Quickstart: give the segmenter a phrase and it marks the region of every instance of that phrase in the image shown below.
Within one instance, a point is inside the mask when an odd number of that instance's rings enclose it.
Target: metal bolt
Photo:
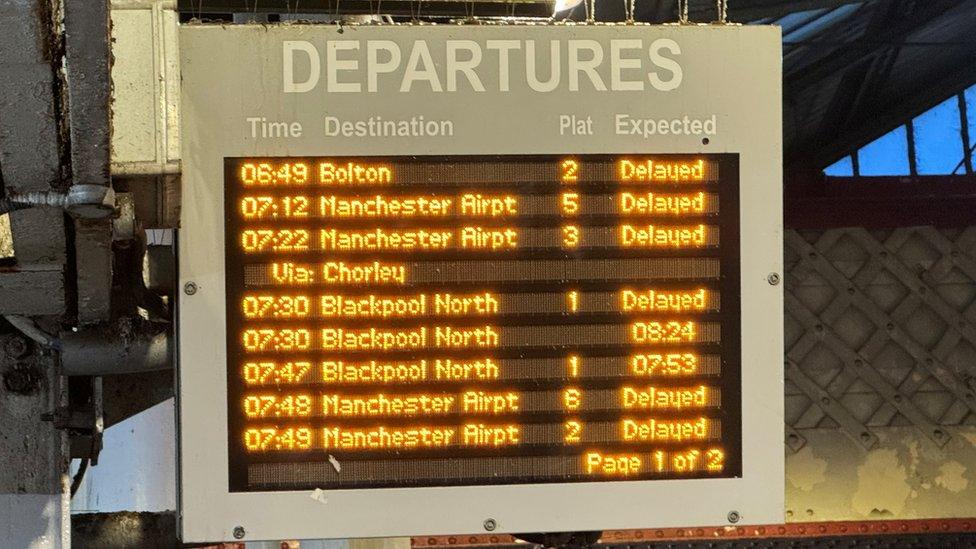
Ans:
[[[196,294],[198,290],[198,285],[194,282],[191,281],[184,284],[184,293],[187,295],[192,295]]]
[[[779,284],[781,279],[780,275],[778,273],[772,272],[774,273],[770,273],[767,277],[767,280],[769,284],[774,286]]]
[[[235,539],[242,539],[246,536],[246,532],[243,526],[236,526],[233,530],[233,535]],[[192,284],[191,282],[187,284]],[[194,287],[195,288],[195,284]]]
[[[733,524],[738,523],[741,518],[739,513],[737,511],[733,510],[728,513],[727,518],[728,522]]]
[[[496,521],[493,519],[489,518],[484,521],[483,525],[485,530],[488,531],[493,531],[496,529],[497,525]]]
[[[4,342],[3,349],[8,358],[13,359],[20,359],[25,357],[28,353],[30,349],[26,340],[19,336],[14,335],[10,337]]]

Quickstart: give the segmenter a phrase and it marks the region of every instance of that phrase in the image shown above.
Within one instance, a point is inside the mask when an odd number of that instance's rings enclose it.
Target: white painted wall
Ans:
[[[160,512],[176,509],[176,495],[174,401],[170,399],[150,408],[107,429],[104,434],[103,447],[99,457],[99,464],[88,469],[84,480],[72,502],[72,513],[132,511]],[[72,465],[72,473],[78,469],[78,459]]]

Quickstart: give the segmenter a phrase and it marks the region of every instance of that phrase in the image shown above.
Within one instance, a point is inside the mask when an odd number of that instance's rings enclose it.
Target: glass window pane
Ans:
[[[825,175],[830,176],[853,176],[853,165],[851,156],[846,156],[824,170]]]
[[[963,158],[958,101],[958,97],[954,96],[919,116],[913,121],[917,163],[917,170],[920,175],[929,175],[950,174]]]
[[[784,26],[784,36],[783,38],[785,42],[795,42],[804,40],[819,31],[825,29],[856,11],[861,7],[861,3],[856,3],[839,7],[800,27],[794,29],[786,35]]]
[[[781,26],[784,37],[795,29],[816,19],[825,13],[828,9],[815,9],[791,13],[784,16],[778,20],[775,24]]]
[[[971,149],[976,143],[976,84],[965,91],[965,96],[967,108],[968,126],[968,130],[970,145]],[[976,155],[970,153],[973,163],[976,164]],[[965,169],[963,166],[958,173],[965,173]]]
[[[905,127],[900,125],[899,127],[871,143],[863,147],[858,153],[860,176],[866,176],[910,175],[910,171],[907,153],[907,137]]]

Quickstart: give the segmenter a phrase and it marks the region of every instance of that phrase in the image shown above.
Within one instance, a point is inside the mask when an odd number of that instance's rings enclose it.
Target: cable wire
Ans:
[[[90,463],[90,458],[83,458],[80,463],[78,470],[73,477],[70,488],[70,496],[72,497],[76,494],[80,487]]]

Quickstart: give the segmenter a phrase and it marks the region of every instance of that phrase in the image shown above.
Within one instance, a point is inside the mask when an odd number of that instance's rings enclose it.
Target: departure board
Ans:
[[[783,397],[782,38],[779,27],[758,25],[530,24],[507,21],[480,25],[234,25],[191,23],[180,25],[180,151],[182,193],[178,247],[179,294],[175,296],[179,515],[182,541],[193,542],[604,531],[624,529],[772,524],[784,521]]]
[[[571,155],[224,158],[224,172],[228,453],[231,491],[448,486],[738,477],[741,473],[739,159],[737,154]]]

